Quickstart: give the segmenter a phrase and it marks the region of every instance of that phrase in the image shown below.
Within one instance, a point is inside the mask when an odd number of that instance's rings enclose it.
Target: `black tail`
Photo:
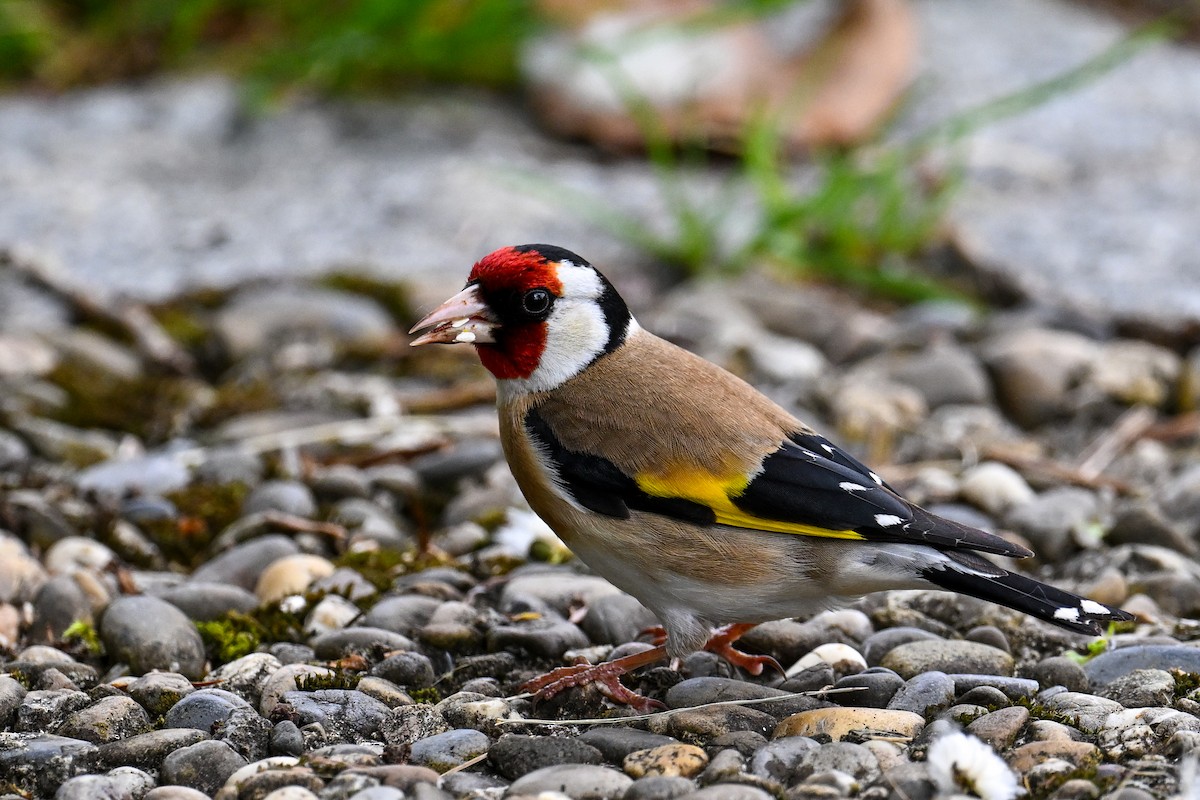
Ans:
[[[1022,612],[1072,631],[1094,635],[1103,635],[1107,622],[1133,620],[1132,615],[1123,610],[1090,600],[1022,575],[1009,572],[968,551],[941,551],[950,559],[950,563],[929,568],[922,572],[923,577],[941,588],[996,603]]]

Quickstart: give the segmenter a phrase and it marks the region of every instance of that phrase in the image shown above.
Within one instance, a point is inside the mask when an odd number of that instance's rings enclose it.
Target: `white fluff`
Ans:
[[[927,763],[930,775],[940,793],[949,794],[964,793],[988,800],[1011,800],[1024,792],[1016,775],[991,747],[975,737],[959,732],[942,735],[928,748]]]

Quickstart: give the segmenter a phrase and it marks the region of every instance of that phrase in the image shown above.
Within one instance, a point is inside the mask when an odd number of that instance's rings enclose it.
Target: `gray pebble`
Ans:
[[[752,700],[786,696],[786,691],[730,678],[716,677],[701,677],[687,679],[671,687],[664,698],[667,706],[673,709],[692,707],[733,700]],[[806,697],[790,697],[783,700],[754,704],[754,708],[780,718],[822,705],[819,700]]]
[[[492,794],[501,794],[509,784],[503,779],[488,773],[474,773],[467,771],[445,776],[441,779],[441,787],[455,797],[482,796],[488,796]]]
[[[337,689],[326,689],[311,692],[297,691],[286,692],[281,699],[295,712],[297,725],[301,727],[317,722],[331,735],[340,740],[359,741],[372,738],[379,732],[381,724],[391,710],[380,701],[357,690]]]
[[[499,737],[488,752],[488,762],[495,770],[508,779],[517,779],[541,769],[557,765],[600,764],[605,760],[598,749],[578,739],[510,734]]]
[[[772,741],[753,755],[749,763],[750,772],[759,777],[776,781],[785,786],[790,785],[802,777],[798,771],[809,753],[819,747],[818,743],[811,738],[799,736],[787,736]]]
[[[168,728],[190,728],[210,733],[216,725],[225,723],[235,711],[252,709],[247,701],[235,694],[221,689],[208,688],[197,691],[183,698],[168,711],[165,718],[164,726]]]
[[[626,756],[633,752],[650,749],[664,745],[678,743],[678,739],[630,727],[610,726],[598,726],[586,731],[579,736],[578,740],[598,750],[606,761],[615,764],[621,764]]]
[[[192,573],[191,582],[211,582],[231,584],[253,592],[262,571],[272,563],[281,558],[299,553],[299,548],[291,538],[278,534],[267,534],[236,545],[208,560]]]
[[[878,759],[870,750],[861,745],[848,742],[829,742],[809,751],[804,755],[797,774],[803,778],[819,773],[835,770],[849,775],[866,784],[876,780],[880,774]]]
[[[881,666],[891,669],[907,679],[924,672],[939,671],[951,673],[970,672],[982,674],[1012,675],[1014,662],[1011,655],[991,646],[963,640],[921,640],[902,644],[890,650],[882,659]]]
[[[316,500],[311,490],[305,484],[290,480],[269,480],[256,485],[245,500],[242,510],[243,515],[272,511],[277,511],[296,516],[307,518],[315,516],[317,509]]]
[[[1025,504],[1015,508],[1005,516],[1005,525],[1027,537],[1041,557],[1052,561],[1061,560],[1077,549],[1076,536],[1086,534],[1088,528],[1101,522],[1101,511],[1098,496],[1089,490],[1077,487],[1059,487],[1047,491]]]
[[[602,596],[589,606],[579,625],[593,643],[617,645],[635,640],[641,631],[658,624],[654,614],[647,609],[635,597],[621,593]]]
[[[51,578],[41,586],[33,600],[34,615],[30,627],[30,635],[33,641],[50,643],[61,641],[64,632],[77,621],[93,623],[94,604],[72,574],[60,574]]]
[[[317,635],[311,638],[309,642],[319,660],[334,660],[352,653],[369,653],[377,649],[382,651],[399,650],[416,650],[416,643],[404,636],[384,629],[361,626],[353,626]]]
[[[215,731],[215,738],[228,744],[237,752],[249,761],[255,761],[266,757],[269,750],[269,739],[272,728],[271,722],[251,708],[235,710]]]
[[[518,572],[505,585],[501,593],[500,606],[505,607],[511,604],[511,598],[526,595],[538,598],[564,616],[568,614],[573,604],[591,605],[601,597],[620,593],[620,590],[607,581],[597,576],[583,575],[564,569]]]
[[[685,796],[689,800],[772,800],[772,795],[763,789],[753,786],[728,783],[722,783],[704,788]]]
[[[1159,669],[1136,669],[1125,675],[1121,676],[1104,686],[1101,695],[1118,702],[1126,708],[1137,708],[1167,706],[1173,705],[1175,697],[1176,681],[1172,673]]]
[[[18,731],[37,732],[56,729],[68,715],[85,707],[91,702],[88,695],[77,690],[61,689],[59,690],[36,690],[26,693],[17,709],[15,729]]]
[[[955,701],[955,687],[953,679],[944,673],[936,670],[922,673],[911,678],[899,689],[887,706],[887,709],[909,711],[928,718],[949,707]]]
[[[878,632],[868,637],[862,644],[860,651],[869,666],[879,666],[884,656],[893,649],[901,645],[916,641],[940,639],[937,635],[922,629],[911,627],[893,627]]]
[[[294,722],[284,719],[273,726],[269,741],[269,749],[272,756],[301,756],[304,751],[304,740],[301,732]]]
[[[888,704],[905,683],[904,679],[890,670],[877,667],[873,667],[863,672],[843,677],[834,683],[834,689],[842,689],[858,687],[859,691],[829,694],[828,699],[838,704],[846,706],[876,708],[888,708]]]
[[[373,605],[363,617],[361,623],[365,626],[380,628],[411,637],[416,635],[417,631],[427,623],[441,603],[437,598],[411,594],[384,597]]]
[[[621,796],[622,800],[669,800],[687,795],[697,789],[696,785],[692,780],[679,776],[649,776],[635,780]]]
[[[1011,647],[1007,637],[1000,629],[992,625],[982,625],[971,629],[965,634],[964,639],[988,645],[1007,652],[1011,652]]]
[[[364,472],[351,464],[331,464],[313,470],[308,480],[312,490],[320,499],[327,502],[347,498],[367,498],[370,494],[370,480]]]
[[[236,448],[224,448],[210,451],[205,459],[195,467],[193,474],[196,483],[222,485],[239,483],[252,487],[258,484],[262,479],[264,471],[262,460],[259,456]]]
[[[441,773],[487,752],[491,743],[487,735],[472,729],[456,729],[414,742],[410,752],[410,763],[427,766]]]
[[[278,659],[269,653],[255,652],[229,662],[214,670],[207,676],[207,680],[217,682],[222,689],[233,693],[243,698],[253,706],[257,706],[260,701],[263,689],[270,677],[283,666]]]
[[[742,730],[755,731],[765,736],[775,728],[777,721],[774,716],[753,708],[737,706],[716,706],[716,707],[684,709],[668,716],[652,718],[647,725],[652,732],[673,736],[686,741],[707,741],[726,733]]]
[[[151,721],[146,711],[132,697],[122,696],[104,697],[87,707],[70,714],[58,729],[58,734],[101,744],[127,738],[148,731],[151,726]]]
[[[421,688],[431,686],[436,678],[432,662],[427,655],[413,651],[407,651],[394,654],[375,664],[371,669],[370,674],[386,679],[400,686],[411,688]]]
[[[557,620],[544,617],[519,623],[494,625],[488,629],[486,640],[488,650],[518,649],[543,658],[556,659],[568,650],[586,647],[590,644],[588,637],[578,626],[565,620]]]
[[[176,750],[211,738],[207,732],[186,728],[166,728],[159,730],[154,730],[102,745],[97,753],[100,762],[109,766],[129,765],[152,771],[158,771],[165,756]]]
[[[99,625],[99,632],[111,658],[128,664],[134,674],[141,675],[155,669],[178,672],[196,681],[203,676],[206,659],[204,644],[197,629],[187,617],[176,607],[160,599],[143,595],[121,597],[113,601],[104,612]]]
[[[15,786],[38,796],[52,796],[60,784],[77,775],[95,771],[98,749],[94,744],[80,740],[47,734],[36,734],[18,738],[6,737],[5,746],[0,749],[0,775]]]
[[[189,679],[179,673],[169,672],[151,672],[133,681],[127,688],[129,695],[151,714],[156,716],[165,714],[179,701],[196,690]]]
[[[289,642],[275,642],[268,648],[268,652],[277,659],[282,665],[303,664],[316,660],[315,652],[308,645]]]
[[[1018,700],[1033,697],[1039,689],[1038,683],[1032,679],[1011,677],[1002,675],[998,675],[963,673],[954,673],[949,676],[954,680],[956,694],[960,695],[977,687],[984,686],[991,687],[999,690],[1012,700]]]
[[[154,787],[155,781],[150,775],[134,767],[123,766],[112,770],[104,775],[91,775],[74,777],[61,785],[55,795],[55,800],[136,800],[143,797],[148,790]]]
[[[151,790],[143,796],[142,800],[210,800],[210,795],[189,787],[174,785],[159,786]]]
[[[907,762],[891,768],[884,775],[884,779],[889,786],[893,787],[899,797],[906,798],[910,800],[931,800],[935,793],[935,786],[929,775],[927,765],[923,762]]]
[[[458,442],[455,446],[419,456],[408,463],[422,481],[433,484],[456,481],[468,476],[481,474],[503,457],[499,441],[494,439],[474,438]]]
[[[620,797],[633,782],[631,778],[613,768],[588,764],[557,764],[532,771],[518,778],[508,789],[511,795],[536,795],[542,792],[560,792],[576,800],[603,800]]]
[[[380,724],[380,731],[385,742],[393,747],[410,745],[414,742],[452,729],[439,709],[427,704],[418,704],[409,706],[402,706],[392,709]]]
[[[705,747],[705,751],[713,758],[722,750],[734,750],[744,758],[749,758],[768,744],[764,734],[751,730],[739,730],[721,734],[709,740]]]
[[[968,724],[967,731],[999,751],[1005,750],[1012,746],[1020,732],[1030,718],[1029,710],[1022,706],[1013,706],[991,712],[980,717]]]
[[[178,586],[170,587],[156,593],[158,597],[170,603],[178,608],[194,621],[207,621],[220,619],[231,611],[246,614],[253,612],[258,606],[258,600],[253,593],[239,586],[224,583],[189,581]]]
[[[995,687],[983,685],[974,687],[963,693],[957,699],[957,703],[995,708],[1003,708],[1012,704],[1009,698],[1003,691]]]
[[[348,796],[348,800],[406,800],[406,794],[397,788],[385,786],[376,786],[362,790]],[[333,783],[331,782],[322,793],[322,798],[329,796],[329,787]],[[428,797],[425,795],[419,795],[415,791],[412,797]],[[418,787],[428,786],[428,784],[419,784]]]
[[[1058,713],[1069,719],[1075,725],[1084,729],[1096,729],[1101,728],[1109,715],[1123,710],[1122,706],[1115,701],[1089,694],[1070,692],[1061,692],[1049,697],[1043,697],[1043,703],[1048,709]]]
[[[1138,669],[1158,669],[1167,670],[1176,669],[1186,672],[1200,672],[1200,648],[1181,645],[1134,645],[1104,652],[1087,662],[1083,668],[1092,685],[1106,685],[1121,676]]]
[[[1090,682],[1084,669],[1079,663],[1063,656],[1053,656],[1046,658],[1029,668],[1028,676],[1038,682],[1042,688],[1046,688],[1058,685],[1066,687],[1069,691],[1080,692],[1087,692],[1090,688]]]
[[[229,776],[249,762],[225,742],[210,740],[183,747],[169,754],[163,759],[160,778],[163,783],[176,784],[192,788],[211,796],[224,785]]]
[[[26,689],[20,682],[8,675],[0,675],[0,727],[7,728],[13,724],[18,709],[27,693]]]

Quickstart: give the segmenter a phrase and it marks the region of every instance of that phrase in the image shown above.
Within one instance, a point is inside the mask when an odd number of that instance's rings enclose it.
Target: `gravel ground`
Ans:
[[[1200,401],[1200,349],[1182,354],[1141,341],[1112,339],[1074,317],[1019,309],[981,316],[965,305],[927,304],[896,311],[867,307],[828,289],[771,284],[766,278],[678,286],[643,307],[642,323],[737,371],[877,465],[886,478],[935,511],[1024,540],[1039,553],[1033,573],[1138,614],[1138,623],[1089,651],[1089,640],[985,603],[937,592],[892,592],[808,619],[765,623],[742,640],[747,650],[776,656],[788,673],[751,678],[706,652],[631,675],[630,686],[664,701],[672,711],[636,721],[589,689],[536,703],[519,693],[522,681],[561,663],[629,652],[652,619],[638,602],[585,570],[525,508],[499,452],[489,378],[460,348],[410,350],[403,332],[415,317],[398,288],[344,277],[288,286],[250,285],[174,299],[150,310],[178,345],[173,359],[128,336],[129,308],[98,322],[70,299],[27,288],[40,328],[0,319],[0,798],[111,798],[115,800],[483,798],[928,798],[941,796],[1140,799],[1196,791],[1180,773],[1200,746],[1200,603],[1200,479],[1194,411]],[[567,724],[603,716],[617,724]]]

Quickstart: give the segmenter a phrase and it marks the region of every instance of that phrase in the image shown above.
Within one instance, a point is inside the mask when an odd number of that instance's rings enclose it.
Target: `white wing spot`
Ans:
[[[1079,609],[1063,607],[1055,610],[1054,614],[1054,618],[1073,622],[1078,622],[1080,613]]]
[[[881,527],[889,527],[898,525],[904,522],[904,519],[896,515],[888,514],[876,514],[874,518],[876,523]]]
[[[1080,600],[1080,607],[1084,613],[1095,615],[1111,615],[1110,609],[1103,605],[1094,601],[1087,599]]]
[[[882,485],[883,483],[882,479],[878,475],[872,471],[868,472],[869,477],[877,483],[877,484]]]
[[[850,493],[862,491],[868,491],[869,487],[859,484],[851,482],[839,482],[839,488]]]

